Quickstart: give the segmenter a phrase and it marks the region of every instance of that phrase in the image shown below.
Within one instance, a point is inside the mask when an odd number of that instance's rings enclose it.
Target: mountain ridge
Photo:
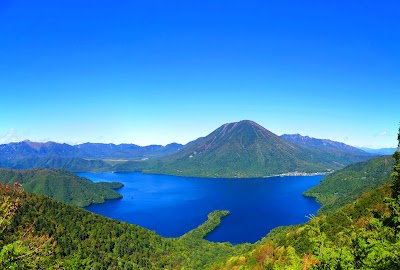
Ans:
[[[351,146],[341,142],[333,141],[329,139],[319,139],[307,136],[305,136],[298,134],[284,134],[279,137],[301,146],[309,147],[315,149],[327,150],[340,151],[351,152],[357,154],[369,154],[361,149]]]
[[[237,178],[262,177],[291,172],[305,172],[309,173],[322,172],[340,168],[352,162],[342,158],[345,152],[339,153],[325,151],[299,146],[280,137],[258,124],[249,120],[224,124],[209,134],[177,152],[154,162],[153,166],[143,171],[147,173],[154,173],[201,177],[216,177]],[[354,162],[364,160],[368,158],[356,156]]]
[[[335,141],[311,138],[297,134],[278,136],[250,119],[236,122],[223,124],[208,135],[192,141],[185,145],[174,143],[163,146],[158,145],[140,146],[133,144],[116,144],[87,143],[76,145],[61,144],[53,142],[42,143],[27,141],[0,145],[0,167],[19,169],[28,169],[41,167],[48,168],[63,168],[77,172],[88,171],[120,171],[124,172],[139,171],[146,173],[152,173],[199,177],[216,177],[239,178],[263,177],[286,174],[323,173],[338,169],[352,163],[366,160],[374,156],[359,149]]]
[[[377,148],[379,149],[364,147],[360,147],[360,149],[368,153],[379,155],[391,155],[399,149],[392,147],[394,148]]]
[[[184,145],[176,143],[171,143],[164,146],[158,145],[139,146],[135,144],[123,144],[89,143],[89,142],[77,145],[71,145],[64,143],[58,143],[50,141],[44,143],[25,140],[25,141],[0,145],[0,158],[11,158],[16,159],[30,157],[57,156],[65,158],[93,158],[126,159],[131,159],[152,158],[164,156],[170,154],[179,150]]]

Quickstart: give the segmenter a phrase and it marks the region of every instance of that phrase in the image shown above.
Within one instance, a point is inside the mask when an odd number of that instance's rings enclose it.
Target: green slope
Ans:
[[[254,249],[247,253],[232,257],[224,263],[215,265],[214,269],[312,269],[399,269],[400,261],[400,238],[398,232],[399,205],[399,199],[387,199],[392,196],[395,188],[394,181],[398,184],[400,176],[395,172],[390,179],[388,175],[393,171],[394,159],[390,157],[382,157],[363,163],[352,165],[338,172],[329,179],[326,184],[321,184],[321,194],[328,194],[331,188],[341,188],[343,194],[339,204],[331,203],[331,199],[326,201],[331,207],[326,215],[313,216],[307,224],[288,227],[282,227],[275,230],[262,240]],[[338,205],[350,200],[351,202],[338,209]],[[370,190],[361,195],[361,190]],[[395,169],[399,172],[399,162]],[[355,195],[359,198],[352,202]],[[391,179],[393,183],[384,183]],[[374,185],[379,188],[373,189]],[[348,180],[352,183],[344,182]]]
[[[121,163],[115,164],[112,168],[113,171],[118,172],[133,172],[142,171],[149,167],[149,165],[154,161],[148,160],[146,161],[128,161]]]
[[[386,270],[397,269],[400,262],[400,240],[394,236],[392,228],[384,225],[385,218],[374,218],[374,213],[378,209],[387,212],[387,207],[384,202],[384,197],[389,197],[391,192],[390,185],[387,184],[364,194],[357,200],[327,215],[315,217],[306,224],[302,225],[281,228],[261,241],[249,252],[234,256],[222,263],[216,263],[213,269],[222,269],[227,270],[239,269],[243,270],[272,269],[280,270],[285,269],[295,270],[308,269],[379,269]]]
[[[345,154],[300,147],[281,138],[252,121],[240,121],[240,122],[225,124],[207,136],[198,140],[177,152],[156,162],[143,172],[186,176],[209,177],[225,177],[229,178],[242,177],[260,177],[293,172],[322,172],[343,167],[352,162],[344,158]]]
[[[11,185],[15,182],[21,183],[24,190],[30,192],[51,197],[62,202],[82,207],[87,206],[93,203],[102,203],[108,199],[117,199],[122,196],[113,189],[123,186],[121,183],[94,183],[85,178],[76,176],[76,175],[68,171],[61,169],[44,169],[20,170],[0,169],[0,182]]]
[[[327,213],[338,209],[346,204],[355,200],[361,196],[364,192],[369,191],[390,181],[390,176],[395,162],[392,156],[383,156],[366,161],[350,165],[343,169],[325,177],[320,184],[304,192],[304,195],[316,198],[323,206],[320,208],[319,213]]]
[[[250,250],[251,244],[245,244],[233,246],[228,243],[215,243],[204,240],[205,236],[219,225],[221,218],[227,215],[228,211],[214,211],[208,215],[208,220],[197,228],[178,238],[164,238],[154,232],[135,225],[132,225],[91,213],[83,209],[61,203],[50,198],[27,193],[24,205],[17,212],[10,229],[6,231],[6,235],[0,234],[0,239],[12,239],[12,234],[18,234],[21,225],[32,224],[36,235],[50,235],[57,242],[57,246],[48,259],[50,265],[65,269],[207,269],[217,262],[221,263],[230,257]]]
[[[60,168],[71,171],[76,172],[87,172],[112,171],[112,165],[109,164],[101,160],[88,160],[80,158],[74,157],[45,156],[47,157],[29,157],[20,159],[0,160],[0,166],[4,168],[17,169],[23,169],[46,168]]]

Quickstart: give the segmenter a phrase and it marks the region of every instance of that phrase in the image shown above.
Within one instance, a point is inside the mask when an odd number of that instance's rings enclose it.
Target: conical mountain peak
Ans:
[[[253,121],[247,120],[237,122],[229,123],[223,125],[205,137],[198,140],[182,149],[178,152],[159,161],[154,167],[149,169],[149,173],[157,173],[179,175],[209,177],[259,177],[292,172],[320,172],[332,168],[334,163],[323,159],[312,149],[307,149],[296,145],[281,138]]]

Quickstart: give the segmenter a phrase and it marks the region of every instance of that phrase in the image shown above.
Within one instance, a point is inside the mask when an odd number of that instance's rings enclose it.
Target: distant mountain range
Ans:
[[[298,136],[287,135],[281,138],[254,122],[246,120],[241,122],[230,123],[223,125],[205,137],[199,139],[175,153],[155,161],[150,168],[143,172],[188,176],[209,177],[260,177],[293,172],[303,172],[307,173],[320,172],[341,168],[348,164],[369,159],[371,155],[361,150],[343,144],[331,142],[328,146],[318,146],[319,142],[315,140],[303,140]],[[291,139],[301,143],[292,143]]]
[[[375,155],[392,155],[398,148],[383,148],[377,149],[362,147],[357,148],[343,143],[334,141],[327,139],[318,139],[307,136],[303,136],[299,134],[285,134],[280,136],[283,138],[298,145],[312,148],[316,149],[337,151],[354,153],[355,154],[360,154],[362,155],[367,153]]]
[[[91,171],[95,172],[104,171],[116,171],[120,172],[141,171],[148,173],[155,173],[187,176],[210,177],[260,177],[298,172],[303,173],[323,172],[340,168],[352,163],[366,160],[374,156],[362,150],[339,142],[302,136],[298,134],[277,136],[263,127],[252,121],[246,120],[238,122],[225,124],[208,135],[197,139],[185,145],[174,143],[163,146],[159,145],[141,146],[133,144],[119,144],[86,143],[78,145],[71,145],[52,142],[40,143],[27,141],[0,145],[0,167],[18,169],[47,168],[62,168],[76,172]]]
[[[76,172],[83,172],[90,171],[94,172],[119,170],[120,171],[133,171],[142,170],[147,163],[140,161],[144,160],[159,158],[176,152],[184,146],[180,144],[172,143],[165,146],[158,145],[140,146],[133,144],[122,144],[118,145],[112,144],[90,143],[86,143],[78,145],[71,145],[52,142],[40,143],[27,140],[22,142],[5,144],[0,145],[0,167],[16,169],[49,168],[61,168]],[[128,164],[115,168],[120,163],[126,163]],[[133,168],[132,164],[136,165]]]
[[[363,147],[359,149],[361,149],[366,152],[377,155],[393,155],[397,148],[382,148],[378,149],[368,148]]]
[[[279,136],[282,138],[297,145],[311,148],[320,150],[324,150],[350,153],[358,155],[367,155],[367,153],[360,149],[343,143],[330,140],[326,139],[318,139],[307,136],[303,136],[299,134],[286,134]]]
[[[117,145],[113,144],[91,143],[86,143],[78,145],[71,145],[52,142],[40,143],[27,140],[21,142],[5,144],[0,145],[0,158],[5,158],[14,159],[31,157],[32,158],[54,156],[65,158],[108,159],[132,159],[155,158],[165,156],[178,151],[184,146],[176,143],[172,143],[165,146],[158,145],[140,146],[133,144],[123,144]]]

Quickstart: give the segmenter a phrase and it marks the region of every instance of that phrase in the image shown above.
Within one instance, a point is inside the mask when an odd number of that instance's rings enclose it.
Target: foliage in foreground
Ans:
[[[39,235],[49,235],[58,243],[51,254],[46,256],[46,260],[51,267],[62,267],[66,269],[180,269],[184,266],[188,269],[202,269],[218,262],[222,262],[232,256],[247,252],[252,248],[250,244],[233,246],[229,243],[213,243],[202,239],[220,224],[220,219],[229,213],[225,211],[215,211],[209,214],[207,221],[203,224],[179,238],[164,238],[154,232],[135,225],[132,225],[91,213],[83,209],[61,203],[47,197],[27,193],[24,205],[20,206],[12,219],[5,237],[11,237],[19,234],[17,228],[25,224],[32,224],[32,230]]]
[[[23,226],[14,227],[14,232],[11,234],[9,233],[12,222],[18,208],[21,207],[24,202],[24,194],[17,183],[12,187],[0,183],[0,193],[1,197],[0,206],[0,269],[35,269],[49,266],[50,265],[55,263],[49,260],[48,257],[54,250],[55,244],[54,240],[50,237],[46,235],[41,236],[37,236],[32,229],[32,224],[26,224],[24,228]]]
[[[390,186],[386,185],[380,188],[365,194],[358,200],[331,214],[313,217],[306,225],[287,228],[271,237],[266,237],[261,246],[254,248],[251,252],[237,256],[232,257],[223,264],[219,264],[217,269],[360,269],[399,269],[400,261],[400,240],[393,227],[387,226],[389,214],[388,206],[383,202],[385,197],[390,195]]]

